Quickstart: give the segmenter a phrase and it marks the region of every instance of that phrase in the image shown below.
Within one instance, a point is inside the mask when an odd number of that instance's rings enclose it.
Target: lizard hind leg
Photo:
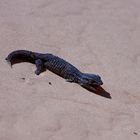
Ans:
[[[42,60],[41,59],[37,59],[35,62],[36,67],[35,74],[38,75],[42,72],[44,71],[44,65]]]

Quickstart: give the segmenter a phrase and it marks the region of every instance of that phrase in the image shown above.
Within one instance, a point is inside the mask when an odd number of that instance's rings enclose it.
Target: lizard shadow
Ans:
[[[90,86],[80,86],[82,87],[90,92],[94,93],[100,96],[111,99],[112,98],[109,92],[108,92],[103,88],[100,86],[88,87]]]

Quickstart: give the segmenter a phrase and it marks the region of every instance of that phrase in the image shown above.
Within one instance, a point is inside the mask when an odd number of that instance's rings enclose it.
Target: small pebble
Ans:
[[[51,81],[50,83],[49,81],[49,85],[52,85]]]
[[[25,80],[24,76],[23,78],[20,79]]]
[[[137,132],[133,132],[133,134],[138,135],[138,133]]]

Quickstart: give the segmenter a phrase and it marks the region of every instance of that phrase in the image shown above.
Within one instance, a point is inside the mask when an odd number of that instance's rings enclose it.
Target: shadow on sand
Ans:
[[[106,90],[105,92],[105,88],[104,90],[101,86],[93,86],[95,87],[87,86],[82,86],[83,88],[91,92],[103,97],[111,99],[112,98],[110,94],[110,92],[109,94]]]

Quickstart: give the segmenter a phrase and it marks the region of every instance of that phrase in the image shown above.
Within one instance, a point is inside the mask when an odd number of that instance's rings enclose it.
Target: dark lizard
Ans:
[[[65,79],[69,82],[73,82],[78,84],[84,87],[87,87],[92,86],[90,87],[99,86],[103,84],[103,83],[100,76],[95,74],[84,73],[80,71],[74,66],[68,62],[61,58],[52,54],[46,53],[47,54],[38,53],[30,51],[24,50],[18,50],[11,52],[6,58],[7,62],[12,66],[12,64],[14,64],[17,59],[22,60],[29,62],[30,62],[36,65],[36,67],[35,74],[38,75],[46,69],[47,69]],[[22,62],[24,61],[20,61]]]

